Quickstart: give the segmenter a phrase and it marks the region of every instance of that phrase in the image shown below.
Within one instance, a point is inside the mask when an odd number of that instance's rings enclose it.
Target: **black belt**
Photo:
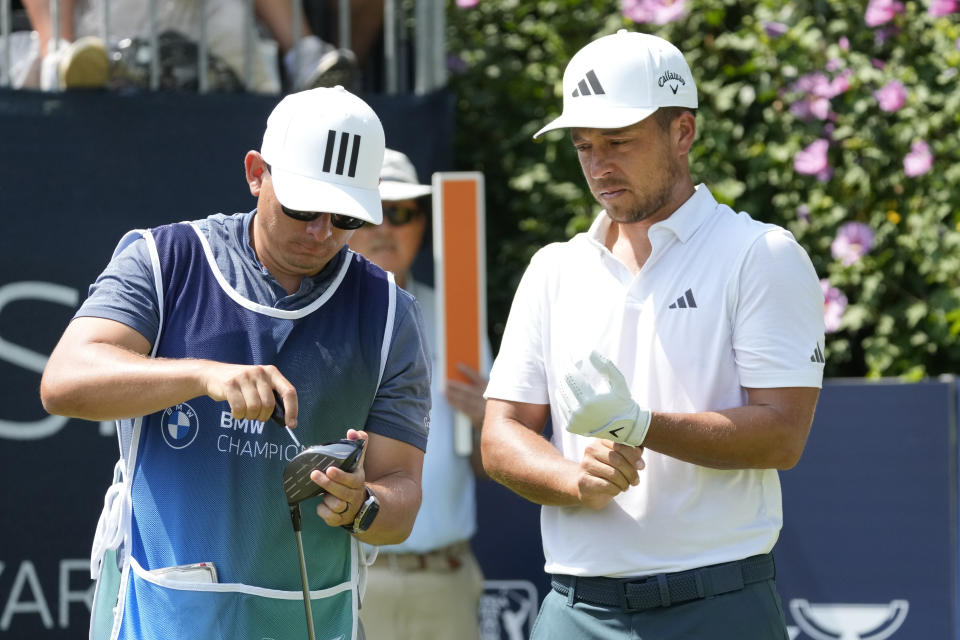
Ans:
[[[620,608],[625,612],[634,612],[701,599],[742,589],[746,585],[775,578],[775,568],[772,554],[763,554],[736,561],[676,573],[662,574],[632,579],[621,579],[597,577],[579,577],[556,574],[552,576],[552,589],[566,597],[573,589],[573,600],[595,605]]]

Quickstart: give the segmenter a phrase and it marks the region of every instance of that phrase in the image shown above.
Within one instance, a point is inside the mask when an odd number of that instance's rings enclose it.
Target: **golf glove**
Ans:
[[[576,363],[571,371],[561,378],[559,392],[559,401],[569,420],[566,428],[569,432],[585,436],[605,439],[632,446],[640,446],[646,437],[651,419],[651,412],[638,406],[632,398],[625,379],[614,363],[594,350],[589,357],[589,362],[581,361]]]

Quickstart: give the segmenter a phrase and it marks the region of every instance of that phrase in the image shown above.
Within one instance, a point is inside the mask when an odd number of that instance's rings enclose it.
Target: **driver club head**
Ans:
[[[310,479],[311,472],[316,469],[325,470],[334,466],[349,472],[355,469],[364,448],[365,440],[352,440],[342,439],[337,441],[309,447],[297,455],[286,465],[283,475],[283,486],[288,505],[293,506],[308,498],[325,493],[325,490]]]

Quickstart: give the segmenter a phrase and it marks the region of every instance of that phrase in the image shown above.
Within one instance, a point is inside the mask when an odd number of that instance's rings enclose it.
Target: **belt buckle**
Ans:
[[[637,584],[636,580],[619,580],[616,585],[616,591],[620,601],[620,607],[624,613],[636,613],[644,610],[641,602],[637,601],[637,606],[631,605],[631,596],[629,592],[630,585]],[[643,580],[638,581],[642,582]]]

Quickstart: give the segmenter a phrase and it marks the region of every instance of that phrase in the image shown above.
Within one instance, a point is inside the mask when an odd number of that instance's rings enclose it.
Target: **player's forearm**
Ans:
[[[580,504],[578,487],[576,481],[579,470],[578,465],[564,458],[551,443],[532,430],[513,420],[489,416],[484,424],[481,439],[483,466],[491,478],[521,496],[537,504],[553,506],[574,506]]]
[[[200,374],[206,363],[201,360],[172,360],[151,358],[114,345],[99,343],[90,343],[70,350],[55,350],[49,360],[41,382],[41,396],[45,409],[50,413],[91,420],[108,420],[146,415],[161,410],[205,393]]]
[[[650,428],[643,445],[647,448],[687,462],[718,469],[790,469],[798,462],[804,448],[812,419],[816,390],[811,390],[813,401],[809,411],[793,412],[769,405],[751,405],[720,411],[689,414],[654,412]]]

